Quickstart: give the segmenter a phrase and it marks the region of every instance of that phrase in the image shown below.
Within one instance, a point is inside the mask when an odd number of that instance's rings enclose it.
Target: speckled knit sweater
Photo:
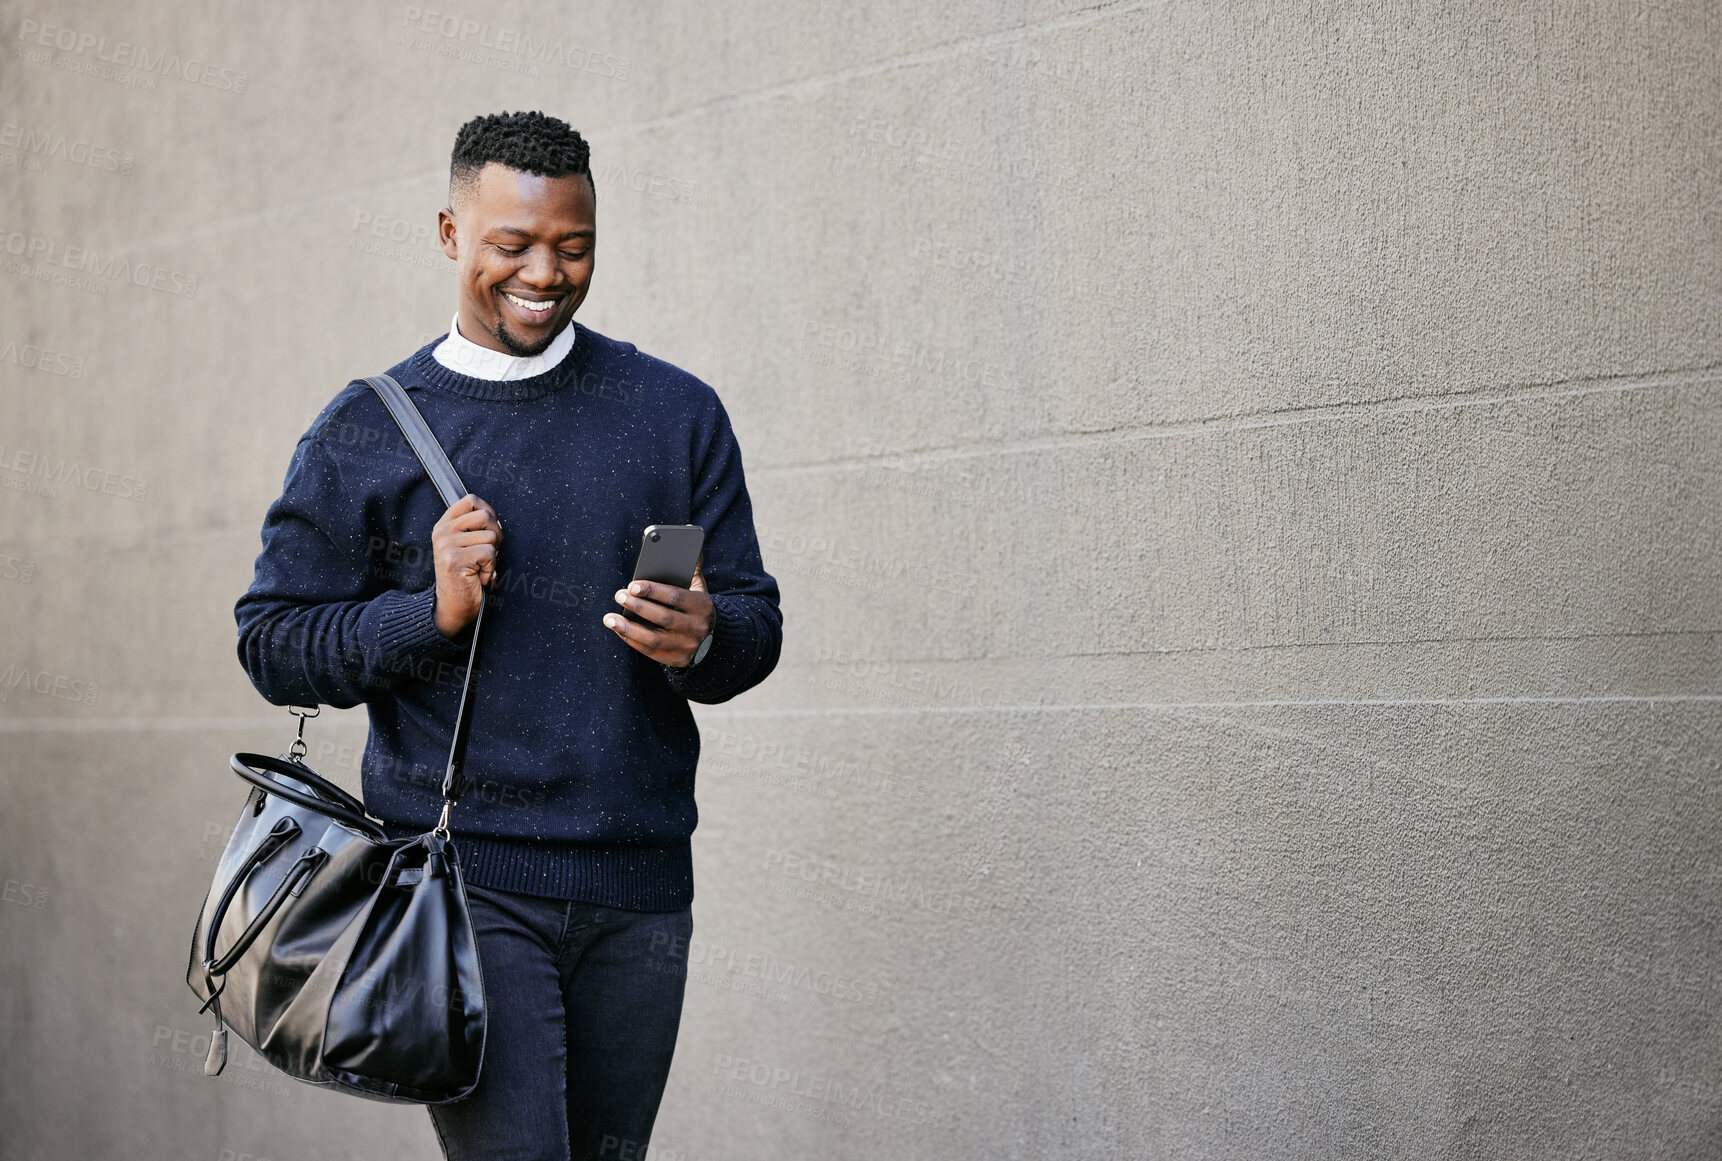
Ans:
[[[469,783],[451,824],[468,881],[495,888],[645,911],[680,910],[693,896],[689,838],[698,820],[693,790],[700,738],[687,702],[721,703],[763,680],[776,664],[782,642],[778,587],[763,568],[737,443],[716,392],[682,370],[576,324],[576,342],[561,363],[537,376],[507,381],[473,378],[441,365],[431,343],[388,371],[408,390],[470,490],[493,505],[506,532],[485,623],[466,769]],[[431,532],[444,504],[381,402],[364,382],[353,382],[334,398],[299,441],[280,496],[266,514],[252,585],[236,605],[239,657],[256,688],[273,704],[367,705],[371,725],[361,778],[366,808],[401,835],[432,826],[466,659],[466,637],[444,639],[435,628]],[[631,571],[643,527],[650,524],[701,524],[707,532],[702,571],[717,609],[716,637],[706,659],[690,670],[671,670],[630,649],[601,623]]]

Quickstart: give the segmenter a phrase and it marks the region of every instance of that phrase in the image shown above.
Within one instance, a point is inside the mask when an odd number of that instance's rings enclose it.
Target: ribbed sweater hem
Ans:
[[[583,902],[620,909],[647,912],[677,911],[690,905],[693,898],[691,844],[686,840],[676,843],[565,844],[462,835],[456,827],[453,840],[466,881],[483,887],[541,897]],[[391,824],[385,828],[398,838],[417,833],[424,829]]]

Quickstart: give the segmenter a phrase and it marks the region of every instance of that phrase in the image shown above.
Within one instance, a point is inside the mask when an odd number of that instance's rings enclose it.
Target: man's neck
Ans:
[[[572,320],[542,353],[531,356],[516,356],[474,343],[460,333],[458,312],[451,324],[449,336],[431,352],[437,362],[448,369],[471,377],[495,381],[504,381],[534,377],[553,369],[567,356],[575,343],[576,331]]]

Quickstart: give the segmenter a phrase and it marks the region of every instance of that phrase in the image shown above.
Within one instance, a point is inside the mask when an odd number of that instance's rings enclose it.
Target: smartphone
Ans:
[[[703,546],[704,529],[696,525],[651,525],[644,529],[640,548],[632,579],[652,581],[686,589],[690,587]],[[625,609],[623,613],[631,619],[644,623],[644,619]]]

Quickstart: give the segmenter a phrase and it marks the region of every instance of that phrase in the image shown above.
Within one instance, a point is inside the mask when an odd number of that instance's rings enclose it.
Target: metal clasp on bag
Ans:
[[[440,817],[432,832],[446,842],[451,838],[448,826],[452,804],[451,800],[445,798],[443,802]]]
[[[289,706],[289,712],[298,718],[298,734],[289,749],[288,758],[296,762],[301,760],[308,752],[308,746],[303,737],[306,720],[320,715],[320,706],[307,707],[299,706]]]

